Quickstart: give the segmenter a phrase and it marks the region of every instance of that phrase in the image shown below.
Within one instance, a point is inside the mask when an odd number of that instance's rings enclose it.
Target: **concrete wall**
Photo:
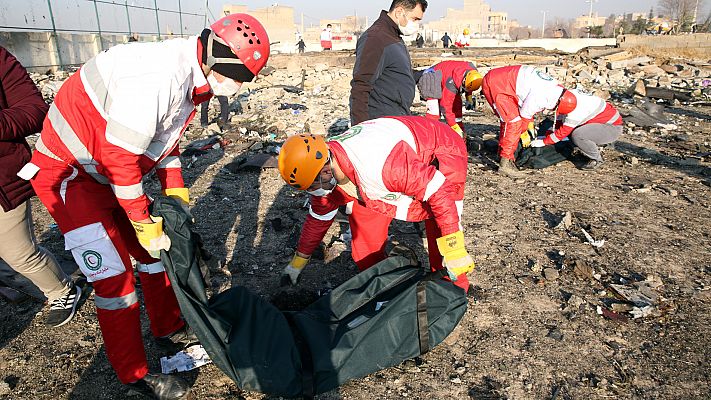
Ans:
[[[617,40],[620,48],[641,47],[647,47],[656,49],[673,48],[708,49],[711,53],[711,34],[707,33],[696,33],[698,34],[675,35],[621,35]]]
[[[78,34],[58,33],[55,41],[51,32],[0,32],[0,46],[5,47],[31,72],[43,72],[57,69],[59,65],[69,66],[73,65],[80,66],[103,49],[107,49],[113,46],[128,42],[128,35],[102,35],[101,45],[96,34]],[[158,39],[153,36],[141,36],[140,41],[154,41]]]
[[[616,43],[615,39],[609,38],[596,39],[578,38],[564,39],[545,38],[541,39],[530,39],[514,41],[506,41],[494,39],[471,39],[469,48],[541,48],[552,51],[556,50],[568,53],[575,53],[580,50],[587,47],[608,46],[614,46]],[[441,40],[437,43],[441,48]]]

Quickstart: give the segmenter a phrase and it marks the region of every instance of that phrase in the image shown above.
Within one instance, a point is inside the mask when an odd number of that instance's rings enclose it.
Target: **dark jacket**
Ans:
[[[448,48],[451,41],[451,37],[446,34],[440,39],[443,41],[443,46],[444,48]]]
[[[30,183],[18,177],[17,172],[31,159],[31,151],[25,137],[41,130],[43,121],[48,111],[48,106],[44,101],[41,95],[25,69],[6,49],[0,46],[0,204],[5,211],[12,210],[34,195]]]
[[[356,59],[351,83],[350,106],[351,125],[355,125],[366,120],[387,116],[409,115],[415,92],[415,82],[410,57],[406,47],[400,36],[401,33],[396,23],[388,16],[386,11],[381,11],[380,17],[363,34],[357,41],[356,50]]]

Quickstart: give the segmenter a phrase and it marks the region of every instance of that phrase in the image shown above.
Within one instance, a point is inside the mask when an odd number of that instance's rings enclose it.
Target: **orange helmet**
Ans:
[[[482,80],[483,78],[481,74],[476,70],[471,70],[466,73],[465,77],[464,82],[465,91],[469,92],[473,92],[477,90],[481,87]]]
[[[313,184],[320,171],[329,159],[329,150],[323,136],[310,134],[299,134],[288,138],[283,144],[278,157],[278,168],[283,179],[291,186],[299,190],[305,190]]]
[[[577,100],[574,94],[568,90],[564,89],[559,100],[557,108],[557,114],[565,115],[570,113],[576,108],[577,104]]]

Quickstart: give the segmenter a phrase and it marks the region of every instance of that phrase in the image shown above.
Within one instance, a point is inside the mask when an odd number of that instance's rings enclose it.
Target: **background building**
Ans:
[[[430,36],[437,40],[446,32],[454,39],[463,32],[465,28],[469,29],[471,38],[490,38],[509,39],[509,33],[508,16],[506,12],[492,12],[491,8],[487,3],[482,0],[464,0],[464,7],[461,9],[447,8],[446,15],[438,20],[427,23],[424,27],[425,35],[426,40]]]
[[[295,23],[294,10],[292,7],[277,5],[251,10],[245,5],[225,5],[223,8],[223,15],[235,13],[247,13],[253,16],[261,22],[267,31],[271,43],[277,42],[294,45],[298,41],[297,36],[299,29]]]

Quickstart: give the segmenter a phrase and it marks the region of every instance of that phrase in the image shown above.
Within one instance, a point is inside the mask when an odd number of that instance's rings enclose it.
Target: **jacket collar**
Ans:
[[[393,21],[385,10],[381,10],[380,16],[376,22],[385,25],[391,33],[398,37],[402,34],[397,24]]]

